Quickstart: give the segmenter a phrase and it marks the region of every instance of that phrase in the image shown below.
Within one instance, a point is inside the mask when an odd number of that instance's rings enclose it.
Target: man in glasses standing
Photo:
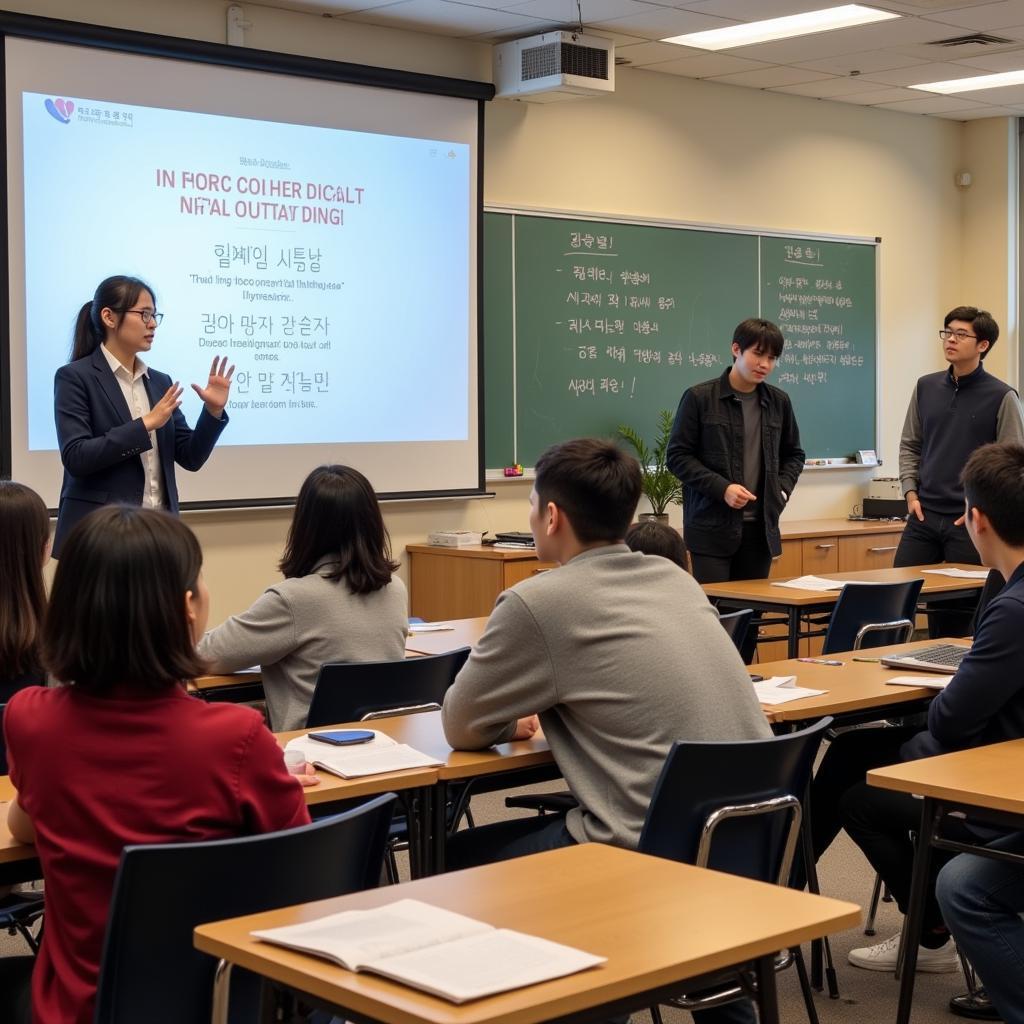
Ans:
[[[986,372],[982,361],[998,340],[999,328],[989,312],[970,306],[959,306],[949,312],[939,333],[948,369],[920,377],[911,398],[900,442],[899,472],[908,510],[907,524],[894,560],[896,567],[941,562],[981,563],[963,524],[964,493],[960,477],[968,458],[977,447],[994,441],[1024,443],[1024,419],[1016,390]],[[947,604],[944,610],[932,610],[929,619],[931,635],[959,636],[969,634],[973,607],[960,608]]]

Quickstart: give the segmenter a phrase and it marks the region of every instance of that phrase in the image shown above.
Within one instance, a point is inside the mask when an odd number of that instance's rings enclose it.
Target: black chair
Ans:
[[[753,660],[756,647],[757,635],[756,629],[752,628],[752,622],[754,613],[752,609],[744,609],[725,614],[720,614],[720,623],[732,640],[745,664],[749,665]]]
[[[390,713],[438,709],[443,702],[444,696],[468,657],[471,648],[465,647],[445,654],[404,659],[399,661],[352,663],[331,662],[321,665],[307,717],[306,728],[363,720],[369,715],[385,711]]]
[[[849,583],[843,587],[832,612],[824,642],[823,655],[863,648],[884,646],[909,640],[913,633],[917,602],[923,581],[919,578],[900,583],[882,584],[865,584]]]
[[[464,647],[441,655],[408,658],[398,661],[354,663],[332,662],[321,665],[307,717],[306,728],[358,721],[371,721],[375,718],[440,709],[446,692],[469,656],[470,648]],[[393,883],[399,880],[396,852],[407,847],[406,815],[403,811],[395,816],[385,854],[385,864],[388,880]],[[450,831],[454,831],[464,815],[472,826],[473,820],[469,805],[470,784],[452,786],[453,799],[448,809],[447,822]]]
[[[95,1015],[96,1024],[179,1024],[183,1021],[211,1020],[215,1000],[220,1020],[226,1020],[230,967],[193,948],[193,930],[200,924],[336,896],[377,886],[395,797],[389,793],[345,813],[282,832],[195,843],[129,846],[123,851],[114,886],[102,958]],[[240,970],[231,993],[255,1004],[258,978]],[[219,994],[214,1001],[215,975]]]
[[[641,852],[780,885],[788,885],[802,819],[801,800],[809,785],[814,761],[832,718],[826,718],[807,729],[762,740],[729,742],[678,742],[673,744],[654,791],[638,847]],[[743,973],[733,983],[672,998],[669,1004],[689,1010],[716,1007],[754,992],[755,982]],[[801,950],[796,946],[776,962],[777,971],[795,962],[809,1019],[817,1024],[817,1017]],[[656,1006],[651,1010],[656,1024],[661,1024],[661,1013]]]
[[[1006,585],[1006,581],[998,570],[990,569],[986,581],[980,593],[971,626],[971,636],[976,635],[978,623],[988,604]]]
[[[0,930],[7,930],[10,935],[20,934],[34,954],[38,953],[39,939],[31,930],[44,913],[44,895],[40,893],[16,889],[0,899]],[[0,775],[8,775],[8,769],[3,729],[3,714],[6,707],[5,703],[0,705]]]

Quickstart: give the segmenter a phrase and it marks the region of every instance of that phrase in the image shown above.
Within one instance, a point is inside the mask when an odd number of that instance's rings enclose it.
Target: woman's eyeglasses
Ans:
[[[144,325],[149,326],[154,325],[158,326],[162,321],[164,315],[147,309],[130,309],[124,311],[127,313],[134,313],[139,314]]]

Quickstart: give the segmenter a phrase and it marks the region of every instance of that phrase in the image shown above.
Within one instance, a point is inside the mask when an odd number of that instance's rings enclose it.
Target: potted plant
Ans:
[[[672,413],[663,409],[658,418],[657,433],[652,450],[634,428],[624,424],[618,427],[618,433],[635,450],[641,469],[643,494],[648,498],[652,512],[639,515],[640,520],[653,518],[666,523],[668,519],[667,509],[670,504],[682,504],[682,483],[666,466],[666,455],[673,423]]]

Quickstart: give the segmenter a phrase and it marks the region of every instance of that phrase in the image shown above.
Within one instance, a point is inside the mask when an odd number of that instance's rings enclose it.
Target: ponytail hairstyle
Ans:
[[[0,481],[0,578],[3,582],[0,592],[0,678],[13,678],[22,674],[40,670],[41,661],[39,647],[46,602],[42,566],[50,534],[49,514],[43,501],[34,491],[22,484],[11,481]]]
[[[70,361],[75,361],[92,354],[106,338],[107,329],[101,318],[102,309],[109,308],[118,314],[117,325],[121,323],[127,310],[133,307],[143,291],[148,291],[156,303],[156,297],[152,288],[139,278],[118,275],[106,278],[98,286],[91,301],[85,303],[78,313],[74,329]]]

